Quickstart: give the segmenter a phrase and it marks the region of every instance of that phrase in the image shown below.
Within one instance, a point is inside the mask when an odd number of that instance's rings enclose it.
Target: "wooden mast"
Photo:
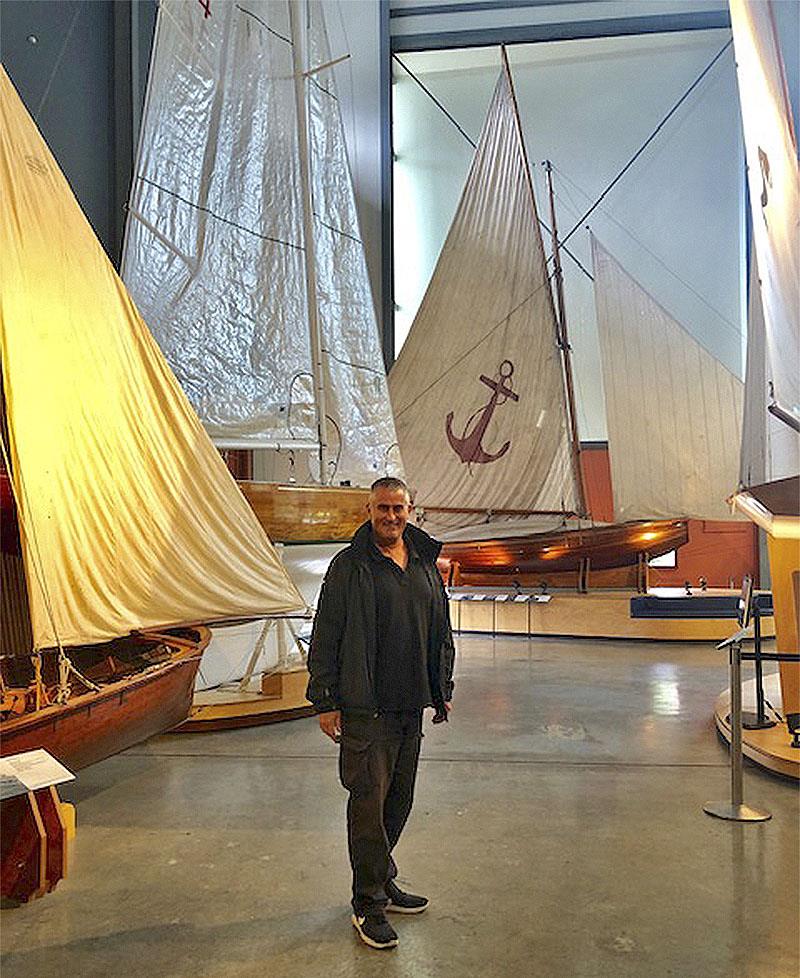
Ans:
[[[584,486],[580,463],[580,450],[577,429],[572,372],[566,330],[560,260],[558,256],[558,246],[555,231],[555,218],[553,213],[552,218],[557,290],[560,316],[553,307],[553,313],[557,331],[556,340],[562,355],[562,365],[565,381],[574,480],[578,498],[579,515],[583,517],[587,515]],[[534,213],[536,213],[535,195],[514,87],[505,45],[501,45],[502,62],[510,90],[513,111],[523,157],[525,171]],[[552,184],[550,182],[551,212],[553,211]],[[552,308],[552,291],[547,290]],[[545,265],[544,272],[547,278],[547,270]],[[540,233],[537,225],[536,234]]]
[[[304,48],[301,15],[305,5],[301,8],[301,0],[289,0],[296,110],[297,115],[303,213],[305,277],[313,375],[315,392],[314,402],[319,445],[320,482],[323,486],[328,483],[326,417],[326,396],[322,348],[318,315],[316,271],[314,245],[313,210],[306,101],[306,80],[302,61]]]
[[[574,474],[578,491],[580,512],[583,517],[587,515],[586,496],[580,458],[580,443],[578,434],[574,393],[574,385],[571,360],[571,347],[568,341],[566,311],[563,287],[563,273],[560,258],[560,248],[558,240],[552,176],[552,163],[547,159],[544,164],[547,176],[553,249],[554,275],[558,312],[558,343],[562,356],[568,407]]]

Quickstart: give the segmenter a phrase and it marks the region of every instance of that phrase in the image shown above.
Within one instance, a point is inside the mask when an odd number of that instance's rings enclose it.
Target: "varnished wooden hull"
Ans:
[[[367,518],[366,508],[369,492],[366,488],[327,486],[304,486],[240,481],[238,484],[267,534],[273,542],[291,543],[308,542],[348,542],[358,528]]]
[[[10,718],[0,724],[0,754],[7,755],[42,747],[72,770],[83,768],[175,726],[185,720],[191,708],[194,683],[202,652],[210,639],[210,631],[201,625],[181,631],[192,636],[176,647],[170,660],[149,667],[143,671],[108,683],[97,692],[90,691],[70,698],[66,704],[47,706],[37,711]]]
[[[631,523],[571,530],[567,529],[507,538],[446,543],[442,551],[442,559],[457,569],[457,582],[464,584],[499,584],[515,580],[524,585],[535,585],[544,580],[554,586],[560,583],[559,576],[573,574],[581,570],[582,563],[588,559],[590,573],[603,572],[610,579],[615,575],[620,578],[620,584],[627,583],[626,568],[635,568],[642,554],[655,557],[680,547],[688,541],[688,527],[685,521],[669,520]]]

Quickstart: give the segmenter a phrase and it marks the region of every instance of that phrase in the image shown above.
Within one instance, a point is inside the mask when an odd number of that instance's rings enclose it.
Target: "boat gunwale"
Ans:
[[[151,684],[155,678],[192,664],[196,659],[200,659],[211,638],[211,630],[205,625],[194,626],[200,633],[199,638],[192,648],[183,648],[172,656],[169,661],[154,663],[135,673],[121,678],[102,686],[97,691],[89,690],[69,699],[63,704],[53,703],[32,711],[5,719],[0,726],[0,741],[26,727],[35,727],[87,709],[92,709],[109,699],[126,694],[135,690],[139,687]],[[142,632],[142,638],[148,637]]]

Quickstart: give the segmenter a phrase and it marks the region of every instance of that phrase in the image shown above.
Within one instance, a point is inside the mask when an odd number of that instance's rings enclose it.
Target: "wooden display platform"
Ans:
[[[743,730],[742,745],[744,755],[763,768],[800,781],[800,749],[791,748],[791,737],[785,723],[779,723],[774,727],[763,730]],[[729,720],[730,706],[730,690],[726,689],[716,700],[714,716],[717,730],[726,742],[730,743],[731,733]],[[778,674],[764,676],[764,696],[783,715],[780,678]],[[756,708],[756,692],[755,679],[742,682],[743,711],[755,713]]]
[[[735,621],[729,618],[709,619],[662,619],[630,618],[631,591],[595,590],[583,594],[572,591],[553,591],[548,603],[520,602],[499,599],[514,592],[508,589],[460,588],[452,592],[450,604],[452,625],[455,631],[518,635],[618,639],[641,639],[655,641],[720,641],[728,637],[735,628]],[[762,622],[762,636],[766,638],[775,635],[773,617],[763,617]],[[456,600],[454,596],[466,593],[493,595],[496,600]],[[712,593],[731,595],[739,593],[725,590]]]
[[[309,677],[305,666],[288,671],[271,673],[262,677],[260,691],[240,690],[237,683],[222,688],[196,693],[189,718],[171,732],[188,733],[244,727],[276,722],[311,715],[314,709],[305,697]]]

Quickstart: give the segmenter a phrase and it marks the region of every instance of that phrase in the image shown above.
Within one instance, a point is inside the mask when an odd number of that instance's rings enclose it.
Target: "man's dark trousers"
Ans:
[[[342,784],[349,792],[347,811],[348,845],[353,875],[353,909],[361,916],[386,906],[385,883],[397,875],[397,869],[391,854],[411,811],[422,733],[422,710],[381,713],[377,716],[343,712],[340,757],[340,773]]]

